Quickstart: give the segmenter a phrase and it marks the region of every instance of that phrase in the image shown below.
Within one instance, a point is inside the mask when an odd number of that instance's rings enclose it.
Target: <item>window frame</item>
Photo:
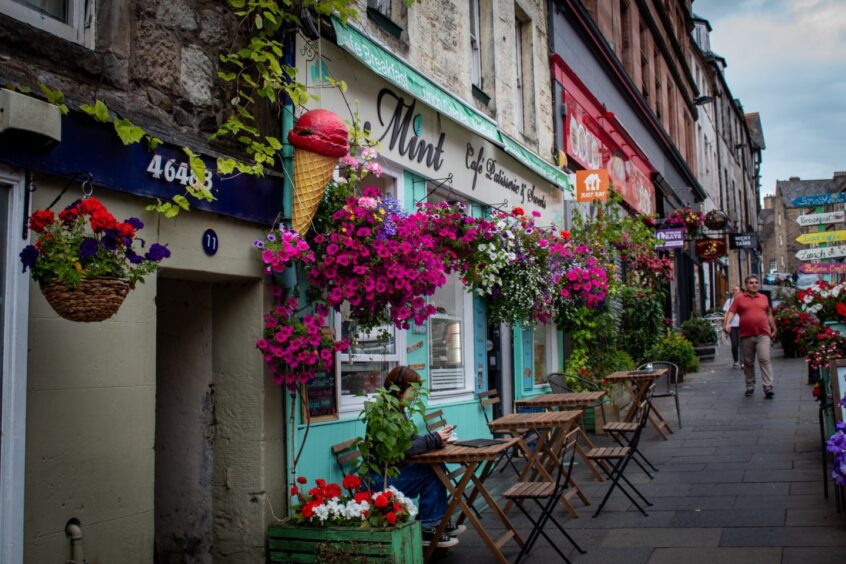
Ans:
[[[86,23],[86,15],[89,22],[95,22],[95,0],[67,0],[68,4],[69,22],[63,22],[29,6],[10,0],[0,0],[0,12],[12,18],[68,41],[79,44],[90,49],[94,49],[94,40],[93,25]]]
[[[469,20],[470,52],[470,72],[471,84],[482,90],[482,75],[481,52],[481,25],[480,21],[481,17],[480,0],[469,0]]]
[[[2,311],[4,327],[3,334],[2,373],[0,380],[2,387],[2,402],[0,406],[0,423],[2,430],[0,450],[0,545],[0,561],[12,564],[20,564],[23,560],[25,469],[28,327],[30,282],[28,273],[23,273],[17,260],[17,248],[29,243],[29,237],[22,239],[23,220],[25,208],[25,178],[0,165],[0,184],[8,186],[8,219],[6,227],[7,251],[5,258],[4,300]]]
[[[532,341],[533,345],[532,354],[533,386],[532,391],[549,390],[550,388],[549,384],[545,382],[541,384],[536,382],[537,374],[535,369],[537,360],[535,357],[535,349],[534,344],[538,326],[545,327],[546,336],[545,341],[544,376],[557,371],[559,365],[558,360],[557,329],[554,323],[548,323],[544,325],[536,324],[532,327]]]

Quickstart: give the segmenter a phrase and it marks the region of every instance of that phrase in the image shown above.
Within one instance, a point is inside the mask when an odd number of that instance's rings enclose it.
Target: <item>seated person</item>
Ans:
[[[424,464],[403,463],[399,465],[400,473],[398,477],[388,479],[388,485],[393,486],[409,498],[419,497],[418,518],[421,522],[424,546],[433,540],[437,527],[443,518],[448,505],[446,489],[430,465]],[[389,373],[384,382],[384,388],[389,389],[393,386],[397,387],[396,398],[401,399],[416,392],[412,384],[421,383],[421,377],[416,371],[405,366],[398,366]],[[413,435],[411,448],[406,452],[407,456],[420,454],[443,447],[453,430],[451,425],[425,435]],[[467,530],[465,525],[455,526],[450,522],[438,542],[438,546],[446,548],[456,545],[459,541],[455,537]],[[383,477],[372,473],[371,480],[381,482]]]

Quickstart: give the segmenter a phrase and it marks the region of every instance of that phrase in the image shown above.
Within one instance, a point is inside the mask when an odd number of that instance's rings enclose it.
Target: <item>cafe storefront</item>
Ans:
[[[388,52],[353,26],[343,27],[335,21],[337,44],[324,39],[308,42],[299,38],[296,51],[298,79],[320,98],[307,108],[325,108],[350,121],[355,111],[373,139],[377,139],[381,176],[370,176],[365,183],[398,200],[406,211],[414,211],[420,202],[462,202],[472,216],[483,217],[493,209],[508,211],[519,205],[528,214],[538,212],[537,224],[563,226],[564,190],[569,188],[567,175],[507,135],[492,120]],[[329,447],[364,433],[358,417],[368,393],[381,385],[386,374],[397,365],[409,365],[423,376],[430,393],[429,408],[443,409],[446,420],[459,426],[459,435],[469,438],[490,436],[476,394],[495,387],[502,397],[504,409],[509,410],[512,400],[549,390],[544,377],[562,366],[562,334],[552,325],[523,328],[488,324],[485,301],[468,293],[456,274],[430,298],[439,311],[423,325],[401,331],[389,326],[367,333],[352,330],[342,310],[334,315],[335,334],[352,339],[352,348],[341,355],[335,373],[315,380],[309,385],[307,405],[296,406],[295,450],[308,440],[296,473],[333,479],[338,476]],[[346,93],[326,85],[329,78],[346,83]]]

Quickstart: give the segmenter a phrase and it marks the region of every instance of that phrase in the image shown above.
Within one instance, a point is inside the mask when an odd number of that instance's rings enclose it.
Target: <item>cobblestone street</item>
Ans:
[[[703,363],[701,372],[688,376],[680,390],[683,429],[675,429],[676,419],[670,398],[655,401],[676,431],[664,442],[648,427],[641,442],[644,453],[660,470],[651,482],[633,463],[626,474],[654,504],[645,518],[616,490],[600,516],[592,519],[593,508],[576,505],[580,518],[567,520],[562,507],[556,508],[556,517],[562,517],[566,528],[588,553],[582,556],[573,549],[568,556],[578,564],[597,563],[715,563],[725,564],[818,563],[846,562],[846,513],[837,514],[833,497],[824,500],[817,404],[812,398],[804,359],[784,359],[780,349],[774,349],[775,399],[765,400],[759,382],[753,398],[745,398],[742,370],[732,369],[728,346],[720,347],[717,361]],[[442,562],[488,561],[491,555],[471,530]],[[598,503],[608,485],[595,482],[582,466],[575,470],[578,481],[594,503]],[[530,561],[560,560],[542,537],[530,555]],[[510,514],[522,535],[529,532],[528,523],[515,508]],[[570,546],[551,524],[546,531],[563,546]],[[505,555],[513,560],[520,549],[512,542],[505,546]],[[495,481],[513,480],[508,471],[496,475]],[[494,520],[486,515],[487,526]]]

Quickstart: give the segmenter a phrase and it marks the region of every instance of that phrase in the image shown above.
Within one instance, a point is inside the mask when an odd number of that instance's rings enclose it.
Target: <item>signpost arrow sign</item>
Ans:
[[[796,218],[796,222],[801,226],[806,226],[826,224],[842,222],[846,222],[846,212],[842,211],[837,211],[833,212],[816,214],[806,214],[800,215]]]
[[[802,244],[812,244],[827,243],[846,240],[846,230],[840,230],[836,231],[829,231],[814,233],[809,233],[803,234],[796,238],[796,241]]]
[[[836,193],[829,193],[798,197],[792,200],[792,205],[795,207],[810,207],[834,204],[846,203],[846,193],[840,192]]]
[[[804,249],[797,252],[795,256],[800,260],[807,261],[833,258],[846,257],[846,246],[841,245],[842,246],[816,248],[810,249]]]
[[[799,268],[799,272],[810,274],[846,274],[846,263],[802,263]]]

